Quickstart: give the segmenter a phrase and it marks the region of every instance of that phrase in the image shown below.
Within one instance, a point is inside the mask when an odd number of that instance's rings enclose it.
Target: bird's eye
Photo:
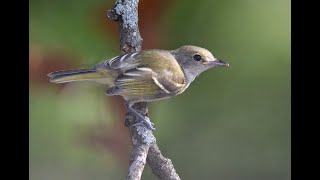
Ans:
[[[201,55],[197,54],[196,53],[193,57],[194,60],[196,61],[200,61],[202,59]]]

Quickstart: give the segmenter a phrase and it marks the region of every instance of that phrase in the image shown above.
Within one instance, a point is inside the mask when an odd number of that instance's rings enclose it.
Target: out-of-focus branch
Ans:
[[[161,179],[179,180],[180,179],[175,170],[170,159],[163,157],[156,143],[156,139],[153,134],[152,131],[141,125],[131,126],[139,122],[136,116],[130,113],[126,114],[125,122],[126,126],[130,127],[130,133],[133,145],[127,178],[131,180],[137,180],[141,179],[142,172],[146,163],[146,159],[148,158],[148,163],[151,168],[153,173]],[[133,52],[140,51],[142,46],[142,39],[139,31],[138,24],[138,6],[139,0],[116,0],[114,7],[108,11],[107,15],[110,20],[116,21],[119,23],[120,35],[120,50],[124,53],[128,53]],[[147,116],[148,110],[147,103],[136,103],[133,107],[136,111]]]

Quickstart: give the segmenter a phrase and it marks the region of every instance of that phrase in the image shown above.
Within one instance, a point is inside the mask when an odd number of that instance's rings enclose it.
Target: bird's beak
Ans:
[[[228,68],[229,64],[224,61],[216,59],[217,60],[207,62],[207,65],[209,65],[213,67],[223,67],[227,66]]]

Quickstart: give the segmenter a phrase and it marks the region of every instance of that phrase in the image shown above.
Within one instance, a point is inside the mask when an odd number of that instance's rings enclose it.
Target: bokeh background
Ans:
[[[139,22],[141,34],[144,40],[143,49],[151,48],[174,49],[182,45],[189,44],[201,46],[211,50],[217,58],[224,59],[230,63],[231,67],[211,70],[204,73],[181,95],[169,100],[150,104],[150,116],[157,129],[155,133],[159,147],[164,155],[172,160],[177,171],[182,179],[258,180],[291,180],[290,124],[290,99],[291,93],[290,58],[290,10],[291,4],[289,0],[159,0],[139,0]],[[123,122],[125,110],[122,99],[118,97],[105,97],[105,86],[91,83],[76,83],[65,85],[49,84],[46,74],[52,71],[64,69],[89,67],[105,59],[113,57],[119,53],[119,37],[117,24],[107,20],[106,11],[112,8],[115,0],[30,0],[29,29],[30,42],[29,57],[30,120],[29,139],[29,166],[30,179],[35,180],[67,179],[72,180],[88,180],[125,179],[131,148],[130,138]],[[146,166],[142,179],[156,179],[152,174],[150,168]]]

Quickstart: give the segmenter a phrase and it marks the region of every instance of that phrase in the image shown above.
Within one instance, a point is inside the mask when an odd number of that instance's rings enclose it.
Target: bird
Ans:
[[[151,130],[155,130],[153,122],[149,121],[142,115],[132,108],[133,104],[140,102],[152,102],[171,98],[184,92],[195,79],[202,73],[209,69],[217,67],[228,67],[229,63],[214,57],[210,51],[202,47],[190,45],[185,45],[173,50],[153,49],[145,49],[140,51],[122,54],[107,60],[105,60],[94,66],[86,69],[82,69],[62,70],[49,73],[49,81],[53,83],[65,83],[81,81],[91,81],[107,85],[106,96],[114,96],[118,95],[123,97],[128,111],[133,113],[139,118],[141,123]]]

